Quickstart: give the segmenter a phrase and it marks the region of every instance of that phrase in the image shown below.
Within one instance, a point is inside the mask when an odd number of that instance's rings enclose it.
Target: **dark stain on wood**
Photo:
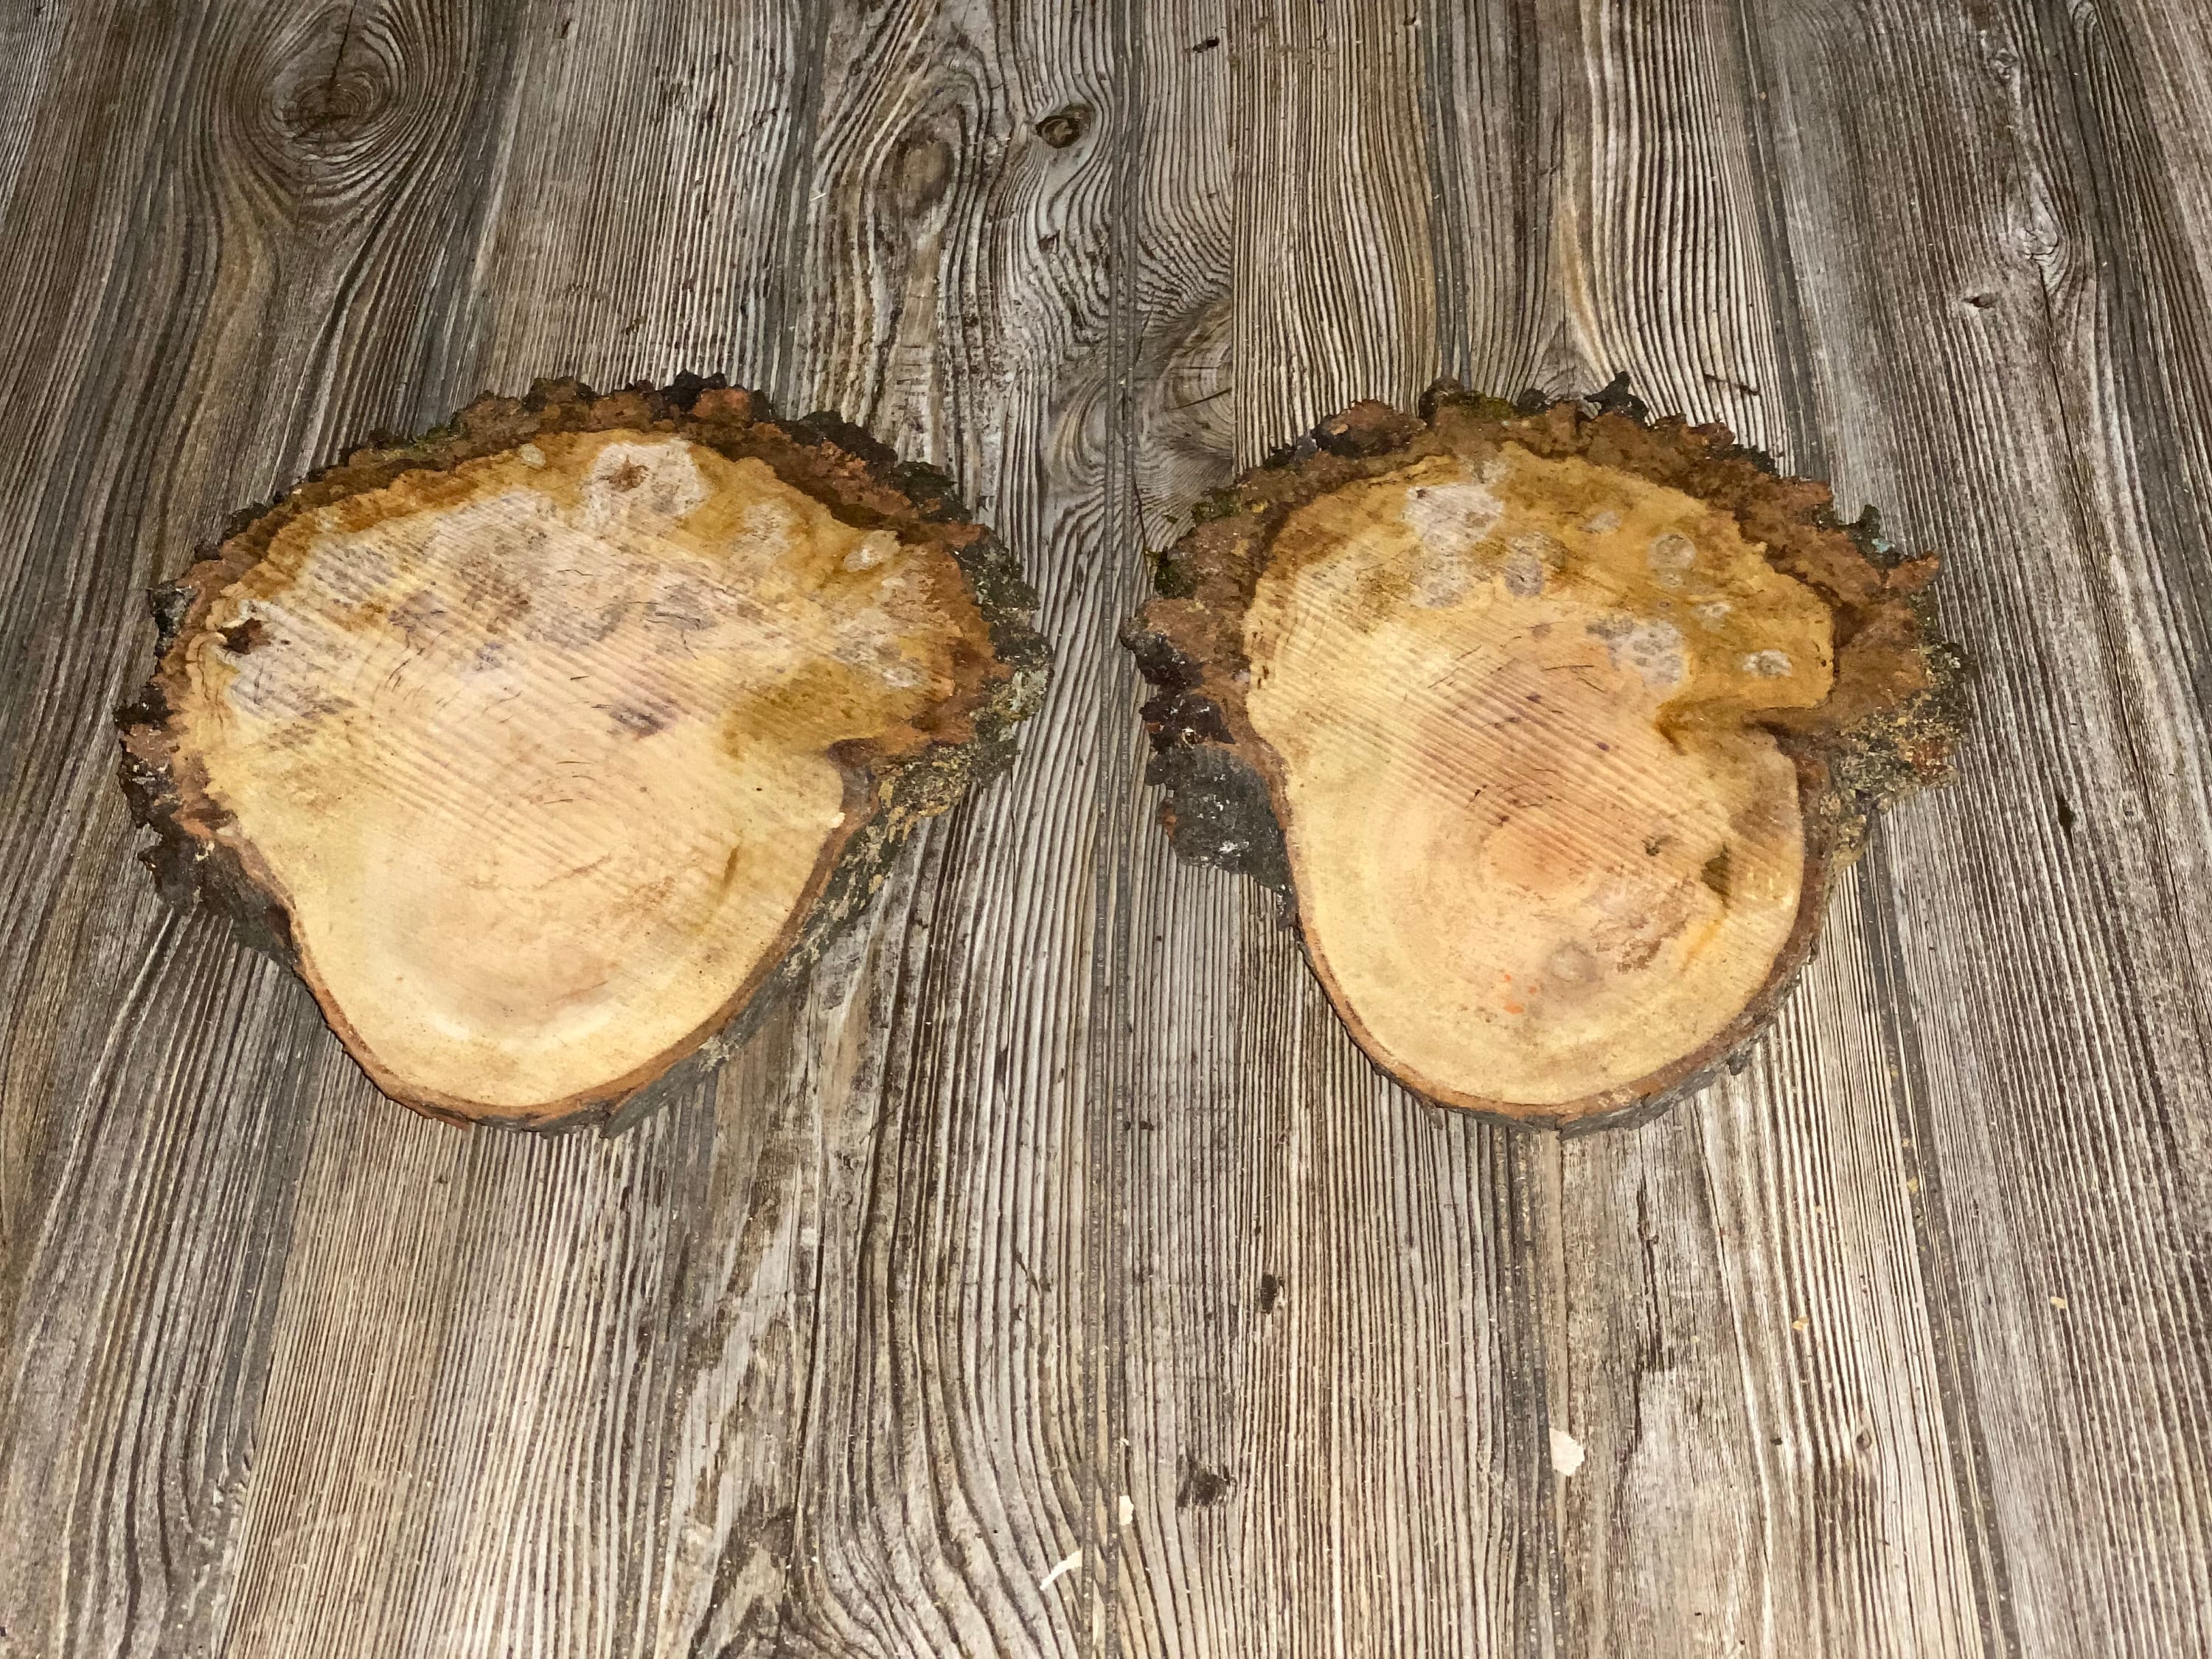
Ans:
[[[1225,1473],[1208,1468],[1193,1457],[1187,1455],[1182,1461],[1181,1475],[1175,1498],[1177,1509],[1207,1507],[1222,1502],[1230,1492],[1231,1482]]]
[[[1079,103],[1070,105],[1039,120],[1035,130],[1047,144],[1055,149],[1065,149],[1079,141],[1088,130],[1093,118],[1093,112],[1088,106]]]

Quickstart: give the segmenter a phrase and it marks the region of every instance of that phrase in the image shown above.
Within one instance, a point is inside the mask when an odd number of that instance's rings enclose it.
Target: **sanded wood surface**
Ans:
[[[1048,653],[1022,616],[1032,596],[1000,544],[855,428],[767,419],[757,393],[696,378],[596,396],[575,380],[541,380],[525,400],[485,396],[415,443],[367,446],[232,526],[212,554],[155,594],[161,668],[118,721],[132,817],[160,837],[145,859],[173,901],[198,897],[309,984],[330,1025],[382,1093],[436,1117],[546,1129],[641,1116],[670,1068],[721,1060],[762,1005],[788,990],[882,881],[907,830],[1012,757],[1006,730],[1036,705]]]
[[[1838,525],[1826,484],[1783,477],[1715,426],[1649,417],[1620,388],[1536,406],[1470,394],[1447,379],[1424,394],[1419,416],[1363,400],[1194,509],[1194,528],[1158,558],[1155,594],[1122,635],[1157,693],[1140,711],[1156,752],[1146,778],[1166,791],[1160,822],[1179,852],[1280,890],[1292,907],[1307,960],[1347,1029],[1381,1069],[1425,1099],[1536,1127],[1587,1128],[1654,1113],[1743,1060],[1811,953],[1834,871],[1857,853],[1873,811],[1945,771],[1963,711],[1957,648],[1932,638],[1931,554],[1899,561],[1870,526]]]
[[[0,1656],[137,1656],[2200,1655],[2212,1650],[2212,27],[2188,0],[896,0],[645,7],[414,0],[53,1],[0,17]],[[558,372],[609,386],[688,368],[765,387],[787,412],[835,408],[949,471],[1037,580],[1058,673],[1014,771],[915,837],[873,911],[720,1072],[617,1139],[457,1131],[378,1099],[284,970],[155,896],[114,783],[110,713],[150,665],[142,592],[256,500],[362,438]],[[1820,954],[1751,1065],[1654,1122],[1573,1139],[1503,1129],[1413,1101],[1360,1056],[1259,885],[1176,862],[1153,823],[1134,670],[1113,635],[1198,497],[1357,397],[1407,401],[1438,372],[1493,391],[1588,392],[1625,368],[1653,408],[1717,419],[1946,560],[1946,620],[1980,665],[1958,781],[1896,811],[1831,901]]]

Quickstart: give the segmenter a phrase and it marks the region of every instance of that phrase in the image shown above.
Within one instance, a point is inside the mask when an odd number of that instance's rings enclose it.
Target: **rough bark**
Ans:
[[[434,1116],[541,1128],[637,1114],[672,1069],[713,1063],[866,902],[905,833],[1003,765],[1045,677],[1046,649],[1026,620],[1035,599],[1005,549],[963,514],[946,481],[830,416],[780,422],[758,395],[689,377],[600,396],[576,381],[541,381],[524,400],[485,397],[415,441],[376,441],[233,523],[180,580],[154,593],[158,672],[119,720],[123,781],[136,818],[160,837],[143,856],[173,901],[204,900],[302,975],[335,1031],[386,1095]]]
[[[1527,1124],[1585,1125],[1653,1108],[1694,1085],[1763,1027],[1813,947],[1829,878],[1856,854],[1875,810],[1942,770],[1962,719],[1960,659],[1933,634],[1932,556],[1899,558],[1872,517],[1840,524],[1824,484],[1785,477],[1718,427],[1650,420],[1620,383],[1589,401],[1501,403],[1439,382],[1415,418],[1375,402],[1354,405],[1208,501],[1155,571],[1157,596],[1123,632],[1155,694],[1145,707],[1166,830],[1184,855],[1248,874],[1291,897],[1312,964],[1353,1036],[1377,1064],[1425,1097]]]

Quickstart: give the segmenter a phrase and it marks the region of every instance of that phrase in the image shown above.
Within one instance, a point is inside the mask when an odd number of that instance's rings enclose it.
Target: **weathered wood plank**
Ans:
[[[1905,1654],[1978,1652],[1983,1644],[1967,1560],[1975,1524],[1960,1492],[1924,1303],[1929,1292],[1900,1133],[1902,1063],[1850,906],[1864,870],[1835,896],[1820,955],[1750,1066],[1663,1119],[1630,1132],[1568,1140],[1559,1151],[1556,1233],[1554,1425],[1572,1436],[1588,1461],[1564,1486],[1564,1551],[1574,1564],[1566,1613],[1574,1650],[1664,1654],[1684,1647]],[[1623,369],[1655,408],[1722,421],[1798,471],[1825,472],[1824,431],[1810,392],[1808,337],[1772,194],[1772,130],[1756,40],[1733,4],[1650,9],[1600,3],[1553,9],[1552,42],[1575,41],[1564,79],[1562,192],[1553,219],[1569,339],[1588,387]]]
[[[7,210],[9,242],[37,257],[7,262],[7,460],[6,642],[11,674],[0,718],[6,752],[7,1042],[5,1304],[11,1317],[0,1455],[9,1532],[0,1548],[0,1628],[26,1653],[191,1651],[217,1640],[234,1583],[240,1496],[246,1484],[303,1124],[322,1062],[314,1012],[270,965],[239,955],[210,923],[164,916],[132,862],[112,781],[108,713],[144,669],[143,587],[179,568],[227,507],[301,469],[331,441],[322,414],[354,430],[393,420],[415,341],[442,313],[434,256],[473,211],[465,177],[505,78],[500,35],[475,14],[345,15],[345,8],[207,15],[84,7],[58,21],[64,42],[21,116],[27,130]],[[338,359],[370,367],[337,392]]]
[[[1534,1651],[1550,1620],[1549,1455],[1528,1351],[1531,1322],[1509,1173],[1520,1144],[1502,1131],[1418,1105],[1373,1071],[1335,1019],[1264,890],[1170,858],[1149,788],[1122,805],[1127,942],[1117,952],[1128,1200],[1126,1349],[1133,1509],[1121,1625],[1128,1652],[1213,1654]],[[1429,216],[1432,176],[1421,113],[1429,64],[1414,18],[1392,10],[1197,5],[1149,10],[1142,64],[1147,126],[1136,237],[1134,482],[1149,544],[1165,546],[1195,497],[1359,396],[1408,401],[1436,372],[1437,258]]]
[[[1933,1322],[1954,1332],[1954,1390],[1972,1413],[1973,1482],[1993,1523],[1984,1594],[1994,1642],[2030,1652],[2194,1652],[2208,1639],[2207,1438],[2212,1334],[2199,1255],[2207,1236],[2202,1140],[2212,1117],[2204,1010],[2205,857],[2207,732],[2185,594],[2202,573],[2202,519],[2148,477],[2179,465],[2202,411],[2149,342],[2191,302],[2185,261],[2143,258],[2177,234],[2141,90],[2084,9],[1974,4],[1955,16],[1881,8],[1847,30],[1829,14],[1776,6],[1767,19],[1789,155],[1786,196],[1801,285],[1821,325],[1820,384],[1844,495],[1893,502],[1893,524],[1950,554],[1947,611],[1981,664],[1982,721],[1956,787],[1899,816],[1887,838],[1890,884],[1864,887],[1905,1041],[1918,1208],[1940,1271],[1929,1292]]]
[[[519,51],[516,95],[486,196],[495,203],[474,273],[473,368],[485,384],[515,392],[538,375],[576,374],[598,386],[719,372],[789,402],[793,332],[807,298],[793,285],[803,245],[823,19],[814,7],[784,3],[677,9],[536,7]]]
[[[1557,254],[1565,110],[1571,79],[1580,73],[1573,40],[1540,0],[1520,0],[1471,7],[1433,0],[1418,12],[1419,32],[1427,56],[1423,78],[1430,191],[1428,220],[1436,291],[1438,373],[1508,397],[1530,388],[1581,388],[1583,365],[1574,356],[1566,329],[1564,267]]]
[[[357,1080],[322,1114],[303,1161],[227,1638],[237,1651],[279,1653],[350,1644],[398,1654],[653,1652],[676,1563],[696,1559],[677,1481],[687,1470],[694,1255],[712,1249],[714,1094],[778,1070],[789,1043],[789,1018],[768,1024],[747,1066],[684,1095],[620,1139],[465,1135],[393,1111]],[[736,27],[687,38],[676,16],[543,8],[529,13],[514,46],[514,94],[477,179],[486,212],[480,234],[453,252],[452,311],[416,422],[434,418],[481,385],[518,392],[539,373],[578,373],[602,385],[719,368],[750,380],[773,325],[758,303],[787,259],[780,217],[790,185],[776,149],[712,136],[785,131],[792,71],[808,40],[798,14],[757,9]]]
[[[1057,734],[968,816],[933,831],[792,1023],[720,1080],[711,1176],[679,1242],[680,1351],[666,1476],[672,1496],[651,1644],[655,1651],[1041,1651],[1066,1641],[1084,1578],[1036,1583],[1099,1506],[1072,1493],[1091,1451],[1079,1400],[1088,1352],[1080,1244],[1081,1162],[1049,1157],[1079,1092],[1066,1022],[1030,1002],[1032,969],[1078,1006],[1090,979],[1085,863],[1060,855],[1086,823],[1085,771],[1103,708],[1077,681]],[[772,387],[792,404],[838,407],[949,468],[1012,535],[1053,552],[1045,608],[1062,623],[1097,563],[1080,509],[1085,422],[1099,377],[1068,380],[1097,331],[1068,289],[1099,283],[1089,147],[1054,153],[1030,124],[1072,101],[1102,102],[1084,35],[1044,16],[1019,27],[977,9],[907,6],[877,13],[820,9],[785,112],[798,126],[781,167],[795,256],[783,315],[805,366]],[[1106,660],[1110,617],[1093,623],[1092,659]],[[973,945],[961,960],[930,942],[947,932]]]
[[[744,1653],[1073,1652],[1086,1649],[1099,1615],[1090,1570],[1052,1572],[1072,1553],[1092,1563],[1112,1506],[1097,1489],[1104,1444],[1094,1199],[1101,1108],[1087,1085],[1096,902],[1089,842],[1112,620],[1094,607],[1102,561],[1096,424],[1106,406],[1104,263],[1116,105],[1114,15],[958,4],[828,9],[809,206],[800,387],[951,472],[1035,573],[1058,664],[1048,705],[1012,775],[932,832],[910,878],[880,913],[851,1023],[815,1085],[823,1127],[806,1393],[787,1522],[787,1577]]]

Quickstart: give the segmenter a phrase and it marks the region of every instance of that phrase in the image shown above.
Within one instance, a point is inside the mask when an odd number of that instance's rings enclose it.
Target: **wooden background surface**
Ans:
[[[2212,10],[2193,0],[738,0],[719,5],[414,0],[15,0],[0,9],[0,1656],[654,1656],[2204,1655],[2212,1648]],[[152,894],[113,782],[109,712],[149,665],[141,594],[222,520],[356,439],[558,371],[607,385],[689,367],[767,387],[785,409],[836,408],[952,471],[1038,577],[1060,672],[1017,772],[921,839],[872,919],[716,1080],[621,1139],[458,1133],[378,1100],[288,975]],[[1133,678],[1112,630],[1195,496],[1356,396],[1407,399],[1440,370],[1489,389],[1589,390],[1624,368],[1655,407],[1718,419],[1948,557],[1948,621],[1980,663],[1980,720],[1955,785],[1897,812],[1832,902],[1823,954],[1749,1068],[1656,1123],[1576,1139],[1500,1131],[1411,1101],[1361,1061],[1259,888],[1174,863],[1151,820]]]

